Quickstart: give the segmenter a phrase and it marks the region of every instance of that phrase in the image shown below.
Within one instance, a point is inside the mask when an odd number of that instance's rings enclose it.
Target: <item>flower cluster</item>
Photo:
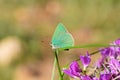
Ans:
[[[82,62],[83,66],[82,66],[83,68],[80,67],[77,61],[73,61],[70,65],[69,69],[63,69],[63,72],[73,78],[81,80],[120,80],[120,39],[117,40],[110,44],[112,46],[105,48],[99,50],[101,54],[101,58],[95,63],[97,64],[94,64],[94,68],[93,68],[94,70],[92,74],[88,74],[86,73],[87,69],[90,65],[89,65],[91,61],[91,60],[90,56],[88,52],[87,53],[85,56],[80,56],[80,61]]]

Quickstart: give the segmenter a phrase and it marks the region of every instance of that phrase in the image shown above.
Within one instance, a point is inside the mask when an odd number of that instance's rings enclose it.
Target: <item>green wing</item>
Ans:
[[[74,40],[72,36],[66,29],[63,24],[60,23],[60,25],[59,23],[53,35],[52,40],[52,47],[53,49],[66,47],[71,46],[75,45],[74,44]]]
[[[54,40],[56,40],[60,34],[61,35],[67,33],[67,31],[62,23],[59,23],[57,26],[57,27],[54,33],[52,38],[52,42],[54,42]]]

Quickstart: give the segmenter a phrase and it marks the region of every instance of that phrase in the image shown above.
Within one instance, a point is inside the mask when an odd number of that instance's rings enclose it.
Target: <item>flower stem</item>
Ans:
[[[55,55],[56,63],[57,65],[60,78],[60,80],[63,80],[63,76],[62,75],[60,66],[58,58],[58,50],[56,49],[54,53]]]
[[[117,47],[119,45],[114,45],[102,44],[88,44],[86,45],[81,45],[75,46],[71,46],[60,48],[60,50],[70,49],[81,48],[91,48],[102,47],[115,46]]]
[[[55,71],[56,63],[56,58],[54,58],[53,68],[52,71],[52,75],[51,80],[54,80],[55,75]]]

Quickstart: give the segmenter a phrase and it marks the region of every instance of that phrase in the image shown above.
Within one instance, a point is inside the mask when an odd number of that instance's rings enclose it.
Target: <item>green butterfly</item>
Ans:
[[[59,23],[57,26],[57,27],[53,35],[52,39],[52,43],[51,46],[52,44],[52,49],[55,49],[67,47],[74,46],[74,40],[72,36],[66,29],[62,23]]]

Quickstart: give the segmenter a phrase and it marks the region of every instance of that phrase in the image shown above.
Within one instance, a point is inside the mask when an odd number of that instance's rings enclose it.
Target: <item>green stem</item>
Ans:
[[[87,48],[100,47],[107,47],[111,45],[105,44],[86,44],[88,45],[83,45],[73,46],[63,47],[65,48],[60,48],[60,50],[70,49],[79,48]],[[112,46],[114,46],[113,44]]]
[[[55,75],[55,71],[56,63],[56,58],[54,58],[53,68],[52,71],[52,75],[51,80],[54,80]]]
[[[63,76],[62,75],[60,66],[58,58],[58,54],[57,56],[58,52],[58,50],[56,49],[54,53],[55,55],[56,63],[58,68],[60,79],[61,80],[63,80]]]

